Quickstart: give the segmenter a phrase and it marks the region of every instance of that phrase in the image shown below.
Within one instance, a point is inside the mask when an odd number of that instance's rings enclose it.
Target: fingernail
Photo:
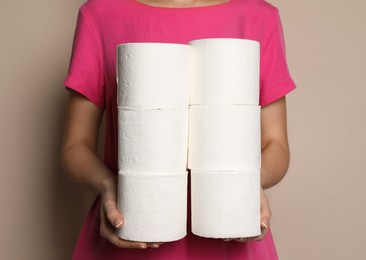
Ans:
[[[114,221],[114,225],[116,229],[117,228],[122,227],[120,226],[124,223],[123,222],[122,220],[118,220],[118,219]]]
[[[159,244],[153,244],[152,247],[157,248],[159,247]]]
[[[261,223],[263,227],[264,226],[267,230],[268,228],[268,226],[264,223],[263,222]]]
[[[141,247],[139,248],[145,249],[146,247],[147,246],[143,244],[139,246]]]
[[[226,242],[230,241],[230,239],[222,239]]]

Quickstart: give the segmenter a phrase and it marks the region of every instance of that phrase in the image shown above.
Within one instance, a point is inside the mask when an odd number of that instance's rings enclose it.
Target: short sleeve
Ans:
[[[284,96],[291,91],[296,88],[296,86],[290,74],[287,63],[284,36],[281,20],[278,9],[275,7],[274,11],[271,18],[264,29],[261,44],[260,78],[260,97],[259,106],[265,106]]]
[[[63,82],[67,89],[72,89],[83,95],[99,108],[103,110],[105,107],[105,100],[104,96],[105,90],[105,85],[103,64],[103,60],[99,36],[90,16],[82,6],[79,10],[72,48],[72,52],[68,72]]]

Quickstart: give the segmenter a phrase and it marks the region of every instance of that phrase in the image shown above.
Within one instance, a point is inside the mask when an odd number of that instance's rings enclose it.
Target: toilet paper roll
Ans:
[[[149,171],[179,172],[187,170],[188,120],[188,109],[141,109],[118,107],[118,156],[119,170],[126,172],[131,172],[135,173]]]
[[[187,172],[172,175],[128,174],[120,172],[118,176],[118,188],[117,207],[124,217],[124,223],[121,229],[116,230],[116,235],[123,239],[135,241],[154,242],[165,242],[178,240],[182,238],[186,235],[187,205]]]
[[[242,105],[197,105],[189,107],[189,139],[188,162],[188,168],[200,170],[241,170],[250,168],[258,170],[261,166],[261,140],[260,117],[260,106]]]
[[[211,238],[237,238],[257,236],[261,234],[260,223],[260,170],[255,170],[235,172],[223,172],[197,171],[191,170],[191,177],[192,223],[192,232],[199,236]]]
[[[188,108],[189,100],[189,86],[190,48],[187,44],[159,43],[140,42],[138,43],[127,43],[118,45],[117,50],[117,68],[118,96],[117,102],[119,106],[133,107],[164,108]]]
[[[190,41],[192,55],[191,76],[190,104],[248,104],[259,105],[259,83],[260,45],[258,41],[235,38],[210,38]]]

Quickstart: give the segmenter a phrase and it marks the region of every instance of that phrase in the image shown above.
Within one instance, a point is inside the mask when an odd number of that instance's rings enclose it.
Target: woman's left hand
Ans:
[[[261,224],[261,233],[259,236],[243,238],[228,238],[223,240],[226,241],[234,241],[243,243],[249,241],[258,241],[264,239],[270,226],[271,211],[270,208],[268,199],[262,187],[260,189],[260,204]]]

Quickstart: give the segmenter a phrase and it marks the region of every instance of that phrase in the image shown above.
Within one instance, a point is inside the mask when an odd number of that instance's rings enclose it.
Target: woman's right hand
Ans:
[[[102,194],[102,198],[100,210],[100,235],[114,245],[121,248],[133,248],[144,249],[148,247],[154,248],[158,248],[162,243],[156,242],[151,243],[131,241],[127,240],[120,239],[115,233],[115,229],[119,228],[123,228],[124,220],[122,214],[118,210],[116,205],[117,183],[116,177],[104,185],[105,188]]]

